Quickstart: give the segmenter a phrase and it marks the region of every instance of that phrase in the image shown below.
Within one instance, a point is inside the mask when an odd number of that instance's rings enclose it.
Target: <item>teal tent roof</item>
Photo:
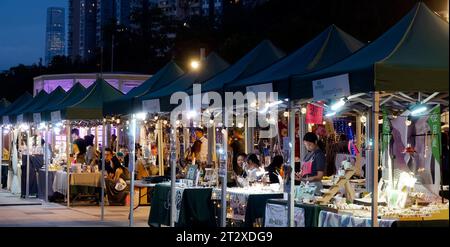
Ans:
[[[102,79],[97,79],[91,88],[83,98],[78,102],[70,106],[66,106],[60,109],[61,117],[62,119],[71,120],[82,120],[103,119],[103,103],[107,101],[111,101],[119,98],[124,95],[118,90]]]
[[[223,71],[230,65],[214,52],[212,52],[200,65],[199,71],[192,71],[185,74],[184,75],[158,90],[142,96],[137,99],[138,105],[144,100],[155,99],[159,99],[160,103],[161,111],[170,111],[172,107],[170,104],[170,97],[173,93],[181,91],[186,91],[191,88],[194,84],[198,83],[202,83]]]
[[[224,86],[234,81],[242,79],[254,74],[272,64],[284,56],[286,54],[278,48],[274,46],[272,42],[268,40],[264,40],[254,48],[238,61],[216,76],[202,84],[202,92],[221,90]]]
[[[346,57],[362,47],[364,44],[334,25],[331,25],[317,36],[305,45],[279,61],[258,73],[247,78],[234,82],[229,85],[230,88],[243,87],[251,85],[260,84],[276,81],[284,81],[294,74],[302,74],[319,69],[332,64]]]
[[[290,89],[294,92],[293,99],[312,98],[312,81],[320,79],[348,73],[349,75],[350,91],[353,93],[377,91],[408,91],[437,92],[448,91],[449,24],[434,13],[424,3],[419,3],[397,23],[377,39],[345,59],[319,71],[304,75],[293,76]]]
[[[27,110],[32,108],[36,105],[40,105],[47,100],[49,95],[45,90],[41,90],[28,104],[24,105],[21,106],[23,107],[19,107],[12,111],[8,114],[10,117],[10,121],[13,123],[15,123],[17,116],[22,114],[26,112]],[[22,119],[25,121],[26,121],[26,119]]]
[[[59,101],[52,104],[48,104],[45,108],[41,109],[41,113],[42,113],[41,119],[44,121],[50,121],[51,119],[50,114],[52,111],[56,111],[63,108],[74,104],[79,101],[86,95],[87,89],[82,86],[82,84],[78,82],[67,92],[65,97]]]
[[[25,105],[26,105],[33,100],[33,96],[30,93],[26,92],[22,95],[12,103],[6,108],[2,110],[0,110],[0,116],[8,116],[10,112],[14,111],[16,109],[20,108]]]
[[[152,91],[157,90],[178,78],[184,74],[184,71],[173,61],[171,61],[168,63],[155,74],[138,87],[132,89],[128,93],[117,100],[105,102],[104,107],[104,114],[109,115],[124,115],[132,113],[139,106],[136,106],[135,98],[143,95]]]

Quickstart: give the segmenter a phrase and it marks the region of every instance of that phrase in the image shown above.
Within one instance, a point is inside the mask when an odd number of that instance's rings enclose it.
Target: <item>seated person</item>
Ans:
[[[130,175],[128,169],[122,166],[117,158],[118,157],[113,156],[113,151],[109,148],[105,148],[105,165],[107,173],[105,177],[105,181],[106,189],[107,194],[110,205],[125,205],[125,200],[128,193],[127,193],[129,189],[125,181],[130,179]]]
[[[247,176],[246,170],[248,166],[247,161],[246,163],[247,158],[247,154],[243,153],[240,153],[237,157],[236,164],[236,168],[233,172],[233,173],[231,177],[232,182],[230,183],[229,187],[238,186],[242,187],[244,186],[244,182],[243,181]]]
[[[248,163],[248,167],[246,171],[248,181],[252,182],[257,181],[261,178],[264,173],[264,168],[261,167],[260,162],[256,154],[250,154],[247,159]]]
[[[269,172],[269,177],[270,183],[279,183],[279,180],[278,175],[280,175],[281,170],[283,163],[283,157],[280,155],[276,155],[273,159],[269,166],[265,169]]]

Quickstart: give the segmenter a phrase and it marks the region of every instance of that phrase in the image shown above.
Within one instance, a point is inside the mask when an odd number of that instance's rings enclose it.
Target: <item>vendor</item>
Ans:
[[[79,131],[79,130],[75,128],[71,130],[71,134],[73,142],[73,148],[74,158],[76,161],[76,163],[80,163],[82,164],[86,162],[85,156],[86,152],[86,144],[84,139],[80,138]]]
[[[202,163],[206,163],[207,162],[208,148],[208,141],[204,134],[204,130],[201,128],[196,128],[195,131],[196,141],[200,143],[200,149],[198,153],[196,155],[196,160],[199,160],[201,164]]]
[[[303,142],[308,152],[305,156],[301,165],[301,172],[296,172],[295,177],[296,180],[299,181],[309,182],[311,184],[316,185],[316,193],[322,189],[322,182],[321,182],[326,166],[326,161],[325,156],[323,152],[319,147],[317,135],[312,132],[307,132],[303,138]]]

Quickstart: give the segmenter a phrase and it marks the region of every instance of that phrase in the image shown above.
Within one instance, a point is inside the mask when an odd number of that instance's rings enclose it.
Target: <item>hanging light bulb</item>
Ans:
[[[361,116],[360,119],[361,122],[364,123],[365,123],[367,119],[366,120],[366,116]]]
[[[307,110],[305,107],[302,107],[301,109],[301,113],[304,114],[306,114]]]
[[[286,111],[283,113],[284,117],[288,117],[289,116],[289,112]]]
[[[412,122],[410,121],[412,120],[407,119],[406,118],[405,123],[406,126],[410,126]]]
[[[352,125],[351,121],[350,123],[349,121],[348,126],[351,127]]]

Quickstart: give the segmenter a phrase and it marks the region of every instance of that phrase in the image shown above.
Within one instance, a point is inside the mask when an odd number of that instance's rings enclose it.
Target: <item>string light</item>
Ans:
[[[306,114],[307,110],[305,107],[302,107],[301,109],[301,113],[304,114]]]

